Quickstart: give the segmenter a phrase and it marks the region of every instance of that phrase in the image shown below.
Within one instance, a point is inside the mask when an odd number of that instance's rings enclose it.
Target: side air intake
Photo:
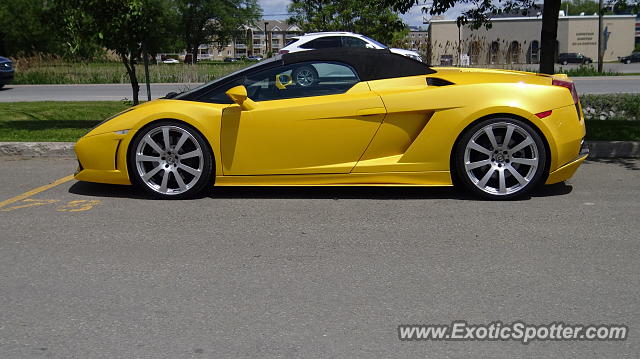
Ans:
[[[431,77],[427,77],[426,80],[428,86],[445,86],[454,85],[454,83],[450,82],[450,81],[439,78]]]

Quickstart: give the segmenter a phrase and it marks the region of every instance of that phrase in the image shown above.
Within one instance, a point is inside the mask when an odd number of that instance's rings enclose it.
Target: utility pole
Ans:
[[[599,6],[598,17],[599,15],[598,32],[598,72],[601,73],[603,72],[603,60],[604,44],[603,21],[603,9],[604,7],[603,0],[599,0]]]
[[[461,67],[461,45],[461,25],[458,21],[457,28],[458,26],[458,58],[457,63],[458,61],[458,67]]]
[[[267,25],[270,23],[266,21],[264,23],[264,31],[265,45],[264,54],[265,58],[267,58],[269,46],[268,47],[267,29]]]

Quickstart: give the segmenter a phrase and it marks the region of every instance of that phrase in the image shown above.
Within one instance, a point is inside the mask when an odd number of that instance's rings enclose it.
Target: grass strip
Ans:
[[[100,101],[98,102],[30,102],[0,103],[0,141],[7,142],[74,142],[83,135],[91,128],[110,116],[130,106],[120,101]]]
[[[586,140],[597,140],[620,141],[640,141],[640,121],[608,120],[586,120],[587,131]]]
[[[18,63],[12,83],[17,85],[34,84],[107,84],[114,83],[125,84],[130,82],[124,66],[120,63],[110,63],[64,63],[40,64],[28,66]],[[196,65],[180,64],[156,64],[149,67],[151,83],[201,83],[210,81],[253,64],[249,62],[236,62],[230,63],[217,62],[213,63],[200,63]],[[138,79],[141,83],[145,82],[143,67],[137,65]]]

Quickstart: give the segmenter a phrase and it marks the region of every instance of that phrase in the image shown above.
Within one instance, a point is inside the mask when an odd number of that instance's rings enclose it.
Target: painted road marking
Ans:
[[[19,201],[27,199],[29,197],[47,190],[74,179],[74,175],[70,175],[59,179],[51,183],[34,189],[26,192],[22,194],[6,200],[1,202],[0,203],[0,208]]]
[[[23,200],[22,200],[21,204],[20,204],[13,206],[0,209],[0,211],[5,211],[3,212],[12,211],[18,209],[32,207],[45,205],[55,203],[60,201],[56,199],[34,199],[28,198]]]
[[[99,200],[72,200],[63,205],[57,207],[55,211],[62,212],[76,212],[87,211],[91,209],[102,202]],[[16,205],[8,207],[1,208],[0,211],[4,212],[8,212],[20,209],[26,208],[46,205],[60,202],[62,200],[56,199],[34,199],[28,198],[23,200]]]
[[[62,212],[75,212],[86,211],[94,208],[92,207],[102,202],[99,200],[75,200],[69,202],[65,205],[57,208],[57,211]]]

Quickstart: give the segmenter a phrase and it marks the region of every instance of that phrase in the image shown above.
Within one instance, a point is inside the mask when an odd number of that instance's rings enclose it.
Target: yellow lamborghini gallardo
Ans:
[[[328,49],[287,54],[266,60],[190,91],[135,106],[101,123],[78,141],[75,147],[79,165],[75,178],[82,181],[118,184],[134,184],[160,198],[184,198],[193,196],[209,186],[337,185],[446,186],[456,184],[486,199],[508,199],[525,195],[539,185],[556,183],[569,179],[588,155],[582,144],[585,133],[584,119],[574,84],[565,76],[508,71],[462,68],[432,68],[418,61],[383,50],[353,49]]]

